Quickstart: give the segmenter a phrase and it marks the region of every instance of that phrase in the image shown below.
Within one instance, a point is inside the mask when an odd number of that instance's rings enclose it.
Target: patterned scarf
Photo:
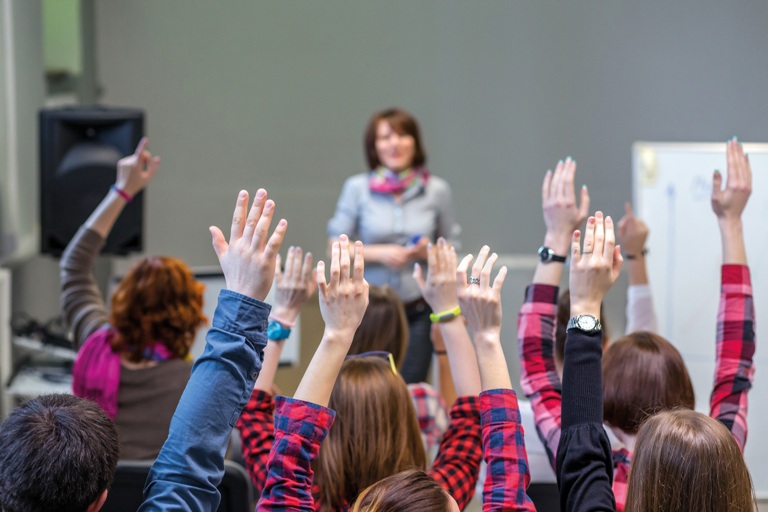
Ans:
[[[397,194],[402,193],[418,185],[425,185],[429,178],[429,171],[425,168],[409,168],[397,173],[383,167],[380,167],[371,172],[369,179],[369,188],[371,192],[386,194]]]

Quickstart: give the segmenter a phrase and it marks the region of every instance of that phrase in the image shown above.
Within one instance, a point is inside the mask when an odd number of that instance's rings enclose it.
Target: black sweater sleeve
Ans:
[[[567,334],[562,390],[562,433],[558,447],[556,464],[561,510],[574,512],[615,511],[616,507],[612,487],[612,460],[610,443],[603,426],[603,409],[601,367],[602,347],[602,333],[588,334],[572,328]]]

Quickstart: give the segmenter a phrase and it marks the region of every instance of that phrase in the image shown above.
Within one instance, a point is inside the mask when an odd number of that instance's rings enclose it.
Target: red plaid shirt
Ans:
[[[723,265],[720,303],[717,322],[716,358],[716,370],[714,386],[710,401],[710,416],[719,420],[730,430],[743,452],[747,434],[747,393],[751,387],[755,341],[755,316],[749,267],[740,265]],[[549,455],[553,468],[561,431],[561,384],[554,365],[554,345],[558,288],[550,285],[532,284],[526,290],[526,298],[518,318],[518,346],[521,358],[521,385],[526,395],[531,401],[538,433]],[[618,511],[622,511],[625,503],[631,453],[622,449],[614,452],[614,480],[613,487]]]
[[[483,453],[488,469],[483,491],[483,511],[535,511],[536,509],[526,492],[530,479],[530,474],[524,440],[524,435],[515,391],[506,389],[496,389],[480,393],[481,422],[483,435]]]
[[[449,427],[442,439],[436,459],[428,473],[448,492],[455,498],[462,510],[473,496],[482,457],[479,403],[478,397],[465,396],[458,399],[451,409]],[[275,440],[275,426],[273,420],[275,404],[270,394],[260,390],[254,390],[250,400],[243,410],[236,426],[241,432],[243,454],[248,471],[257,490],[266,489],[265,482],[267,476],[264,470],[273,451],[272,447]],[[319,509],[319,503],[315,503],[315,507]]]

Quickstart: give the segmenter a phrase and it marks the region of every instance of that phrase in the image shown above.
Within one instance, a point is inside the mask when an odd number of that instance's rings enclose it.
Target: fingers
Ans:
[[[580,192],[579,218],[580,219],[579,224],[581,224],[587,217],[589,213],[590,203],[590,198],[587,186],[583,185]]]
[[[159,167],[160,161],[160,156],[153,156],[150,161],[147,170],[147,177],[150,181],[153,178]]]
[[[552,182],[553,174],[552,170],[547,170],[543,181],[542,188],[542,203],[546,203],[548,201],[550,194],[550,187]]]
[[[631,203],[627,201],[624,206],[625,208],[625,215],[628,217],[633,217],[634,215],[633,209]]]
[[[576,163],[569,155],[565,162],[564,168],[563,191],[563,196],[565,199],[567,204],[575,204],[574,180],[576,168]]]
[[[603,257],[610,261],[614,253],[615,245],[616,247],[615,239],[614,224],[612,219],[610,216],[606,216],[604,223],[605,235],[604,247],[602,253],[603,253]]]
[[[263,189],[259,189],[256,193],[246,220],[246,224],[242,236],[245,240],[257,248],[261,248],[266,242],[266,237],[272,218],[274,211],[274,201],[267,198],[267,191]],[[268,218],[269,223],[265,226],[262,221],[265,221],[264,217]]]
[[[712,187],[712,200],[718,200],[722,191],[722,179],[723,181],[722,175],[718,169],[713,172]]]
[[[284,277],[284,274],[282,270],[282,258],[278,252],[275,259],[276,264],[275,271],[275,277],[278,283],[281,283]],[[292,246],[288,251],[288,255],[286,259],[290,258],[290,254],[292,249]],[[288,266],[286,264],[286,270],[288,270]]]
[[[553,192],[552,196],[560,200],[563,200],[565,195],[564,179],[565,167],[565,163],[563,160],[559,160],[557,166],[556,164],[555,173],[553,179]]]
[[[732,188],[736,186],[739,179],[739,171],[737,163],[736,150],[736,144],[734,139],[730,139],[727,143],[726,147],[727,169],[726,189]]]
[[[304,286],[313,282],[313,256],[311,252],[307,252],[304,258],[302,269],[302,285]]]
[[[506,277],[508,271],[506,266],[503,266],[499,271],[496,276],[493,282],[493,286],[492,287],[494,291],[500,295],[502,287]]]
[[[433,277],[439,272],[438,251],[437,247],[435,245],[430,243],[427,248],[427,278]]]
[[[215,252],[219,260],[227,250],[228,245],[222,232],[218,227],[212,226],[208,228],[212,236],[212,244]]]
[[[490,256],[483,267],[480,276],[480,286],[482,290],[486,290],[492,287],[491,278],[492,269],[496,262],[498,258],[498,254],[494,252]]]
[[[340,257],[339,262],[340,272],[339,281],[340,285],[344,285],[350,280],[350,265],[349,240],[346,234],[342,234],[339,238],[339,243]]]
[[[326,299],[327,295],[327,287],[325,275],[325,263],[321,260],[318,261],[315,274],[317,286],[320,294],[323,299]]]
[[[581,260],[580,242],[581,238],[581,234],[579,230],[575,230],[572,236],[571,249],[571,259],[572,263],[571,267],[574,268]]]
[[[416,282],[419,289],[422,293],[422,296],[427,283],[424,281],[423,274],[421,267],[418,262],[414,263],[414,267],[412,276]]]
[[[595,215],[594,245],[592,250],[594,254],[602,256],[604,252],[605,236],[605,230],[604,217],[602,212],[598,211]]]
[[[278,224],[265,247],[263,254],[263,257],[267,259],[274,258],[278,254],[287,230],[287,222],[285,219],[281,219]]]
[[[490,249],[488,245],[484,245],[481,249],[471,271],[471,278],[479,278],[485,265]]]
[[[331,290],[335,290],[338,286],[340,278],[341,269],[340,268],[340,245],[339,241],[335,241],[332,245],[331,256],[330,279],[328,284]]]
[[[612,274],[614,279],[617,278],[621,270],[622,265],[624,260],[621,251],[621,246],[617,245],[614,249],[612,264]]]
[[[138,158],[142,155],[145,150],[145,149],[148,144],[148,137],[144,136],[140,140],[138,144],[134,153],[134,155]]]
[[[245,219],[247,214],[248,200],[248,192],[244,190],[241,190],[238,195],[234,211],[230,234],[230,244],[242,237],[243,231],[245,224]]]
[[[594,246],[595,228],[596,220],[594,216],[590,216],[587,221],[583,237],[583,255],[590,254],[593,252]]]
[[[357,283],[364,281],[364,244],[360,241],[356,241],[354,245],[354,255],[353,278],[356,284]]]
[[[302,275],[303,253],[302,249],[299,247],[295,247],[293,256],[292,269],[291,281],[301,283]]]
[[[472,254],[467,254],[462,260],[456,269],[456,280],[458,289],[464,289],[467,285],[467,271],[471,262],[474,257]]]

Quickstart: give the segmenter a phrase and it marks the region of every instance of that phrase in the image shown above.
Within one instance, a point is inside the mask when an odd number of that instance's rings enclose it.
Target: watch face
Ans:
[[[589,315],[583,315],[578,318],[577,322],[580,330],[587,331],[591,331],[596,328],[597,322],[595,318]]]
[[[540,259],[542,262],[546,262],[550,261],[551,253],[552,253],[551,249],[548,248],[544,246],[541,246],[538,252]]]

